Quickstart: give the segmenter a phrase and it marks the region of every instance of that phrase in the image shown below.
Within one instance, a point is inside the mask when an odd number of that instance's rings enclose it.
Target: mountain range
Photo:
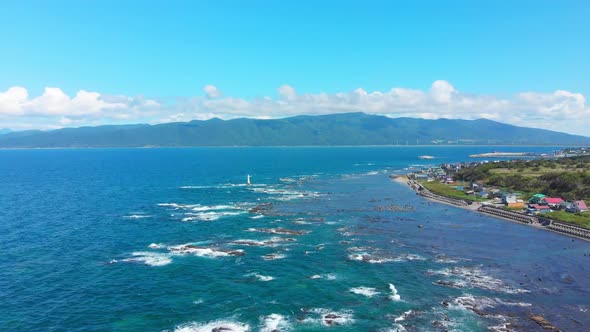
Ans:
[[[470,120],[444,119],[431,120],[412,118],[393,118],[362,113],[345,113],[339,114],[312,116],[296,116],[287,118],[267,120],[241,118],[229,120],[213,119],[201,121],[179,122],[151,125],[146,124],[126,125],[110,125],[91,127],[67,128],[48,131],[35,130],[10,132],[0,135],[0,148],[45,148],[68,147],[142,147],[221,146],[323,146],[346,145],[483,144],[516,144],[559,145],[590,144],[590,137],[581,136],[546,130],[514,126],[486,119]]]

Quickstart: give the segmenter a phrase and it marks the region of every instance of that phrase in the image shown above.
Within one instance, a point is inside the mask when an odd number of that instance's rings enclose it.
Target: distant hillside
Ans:
[[[438,144],[548,144],[555,145],[578,144],[590,144],[590,138],[545,130],[519,127],[484,119],[474,120],[454,120],[446,119],[430,120],[410,118],[391,118],[361,113],[346,113],[317,116],[297,116],[288,118],[269,120],[262,120],[243,118],[224,121],[220,119],[150,125],[143,124],[133,125],[69,128],[49,131],[29,131],[8,133],[0,136],[0,147],[127,147],[160,146],[168,147],[181,146],[248,146],[347,145]]]

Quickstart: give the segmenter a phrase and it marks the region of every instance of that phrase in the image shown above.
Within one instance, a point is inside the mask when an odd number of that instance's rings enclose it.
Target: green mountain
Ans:
[[[590,144],[590,137],[580,136],[546,130],[519,127],[484,119],[474,120],[458,120],[446,119],[430,120],[411,118],[392,118],[361,113],[345,113],[319,116],[298,116],[280,119],[262,120],[243,118],[224,121],[216,118],[204,121],[179,122],[154,125],[143,124],[69,128],[47,131],[27,131],[7,133],[0,136],[0,147],[5,148],[66,147],[127,147],[160,146],[170,147],[179,146],[263,146],[332,145],[453,144],[540,144],[553,145]]]

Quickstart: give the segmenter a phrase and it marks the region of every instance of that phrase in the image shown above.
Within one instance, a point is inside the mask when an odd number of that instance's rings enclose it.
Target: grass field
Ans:
[[[489,200],[486,198],[482,198],[478,196],[471,195],[467,195],[462,191],[458,191],[455,189],[456,185],[449,185],[434,181],[433,182],[421,181],[420,183],[429,190],[437,194],[448,197],[462,199],[470,201],[474,201],[479,202]]]
[[[583,227],[590,228],[590,212],[574,213],[576,214],[563,211],[556,211],[542,214],[542,216],[561,221],[575,224]]]
[[[536,168],[524,168],[520,169],[514,168],[509,169],[507,168],[503,168],[491,169],[490,172],[492,174],[507,175],[513,175],[517,174],[528,177],[537,177],[548,173],[561,172],[575,172],[584,170],[588,169],[584,169],[572,167],[556,167],[558,168],[540,167]]]

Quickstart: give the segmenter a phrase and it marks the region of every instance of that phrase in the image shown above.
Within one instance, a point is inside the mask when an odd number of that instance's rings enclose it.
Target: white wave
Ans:
[[[213,221],[218,220],[223,217],[230,216],[234,216],[246,213],[246,211],[240,211],[234,212],[222,211],[218,212],[212,211],[207,212],[193,213],[186,213],[187,217],[180,219],[184,222],[197,220],[202,221]]]
[[[191,209],[195,207],[199,207],[201,205],[197,204],[186,204],[168,203],[160,203],[156,205],[162,207],[167,207],[175,209]]]
[[[499,279],[485,274],[479,267],[453,267],[451,268],[446,268],[438,271],[428,270],[427,273],[431,275],[438,275],[462,279],[463,283],[460,283],[474,288],[478,288],[491,291],[496,291],[511,294],[531,293],[527,290],[513,287]]]
[[[414,312],[412,310],[408,310],[398,317],[397,316],[394,320],[394,322],[399,323],[397,322],[403,321],[410,315]]]
[[[193,300],[193,304],[198,305],[204,303],[203,299],[200,298],[198,299],[194,301]]]
[[[388,328],[387,328],[379,330],[381,332],[405,332],[407,331],[404,326],[398,323],[393,326],[394,327]]]
[[[266,217],[263,215],[257,215],[250,217],[250,219],[260,219]]]
[[[389,288],[391,292],[390,299],[394,301],[401,301],[401,298],[396,288],[393,284],[390,283],[389,286]]]
[[[399,262],[413,261],[417,260],[418,261],[423,261],[427,259],[417,254],[402,254],[393,258],[392,261]]]
[[[379,293],[375,288],[367,287],[361,287],[363,286],[359,287],[351,288],[349,291],[355,294],[362,295],[363,295],[367,297],[372,297],[375,295],[379,294]]]
[[[316,317],[308,317],[302,320],[303,323],[314,324],[320,324],[327,327],[348,325],[354,322],[353,314],[351,310],[333,311],[329,309],[319,308],[315,308],[306,311],[312,314]]]
[[[252,273],[245,275],[248,276],[256,278],[257,280],[265,282],[274,280],[274,277],[270,276],[267,276],[256,273]]]
[[[235,332],[246,332],[250,330],[249,325],[244,323],[224,320],[215,321],[206,323],[191,322],[177,326],[174,331],[177,332],[210,332],[214,331]]]
[[[236,183],[238,184],[226,183],[228,184],[208,185],[187,185],[179,187],[181,189],[229,189],[233,188],[250,187],[263,187],[267,185],[265,184],[252,184],[248,185],[247,183]]]
[[[236,210],[243,209],[243,207],[239,205],[207,205],[205,206],[197,206],[192,208],[191,210],[196,211],[208,211],[227,210]]]
[[[172,246],[168,247],[169,251],[174,254],[181,254],[179,255],[188,254],[203,257],[215,258],[218,257],[239,256],[244,255],[244,250],[227,250],[196,246],[191,244],[181,244],[183,245]]]
[[[289,242],[293,242],[297,241],[293,238],[274,237],[264,240],[241,239],[235,240],[230,243],[231,245],[240,246],[249,246],[270,247],[275,247],[279,245],[285,245]]]
[[[451,309],[468,310],[481,312],[482,311],[489,308],[494,308],[498,303],[492,299],[482,296],[474,296],[467,294],[468,295],[458,297],[454,299],[449,307]]]
[[[260,332],[265,332],[286,331],[291,331],[293,328],[290,323],[288,319],[284,316],[279,314],[273,314],[264,317],[260,317],[261,323]]]
[[[163,266],[172,263],[172,260],[169,254],[152,252],[133,252],[132,257],[121,260],[127,262],[131,262],[142,263],[151,266]]]
[[[314,198],[322,196],[320,193],[311,191],[302,191],[282,189],[270,187],[264,188],[250,188],[250,190],[257,193],[261,193],[273,196],[277,196],[273,198],[277,200],[286,201],[295,199],[308,198]]]
[[[358,261],[374,264],[379,264],[391,262],[405,262],[417,260],[425,260],[425,258],[419,255],[413,254],[403,254],[391,257],[378,255],[379,254],[373,254],[366,252],[358,252],[347,255],[349,260]]]
[[[140,219],[153,217],[150,215],[137,214],[133,214],[131,215],[123,216],[123,218],[130,219]]]
[[[444,256],[437,256],[434,261],[437,263],[448,264],[453,264],[458,263],[458,260],[454,259]]]
[[[323,279],[332,281],[337,279],[337,275],[336,275],[332,273],[327,273],[329,274],[319,274],[313,275],[308,278],[313,279]]]
[[[165,245],[160,243],[151,243],[148,247],[152,249],[159,249],[165,247]]]

